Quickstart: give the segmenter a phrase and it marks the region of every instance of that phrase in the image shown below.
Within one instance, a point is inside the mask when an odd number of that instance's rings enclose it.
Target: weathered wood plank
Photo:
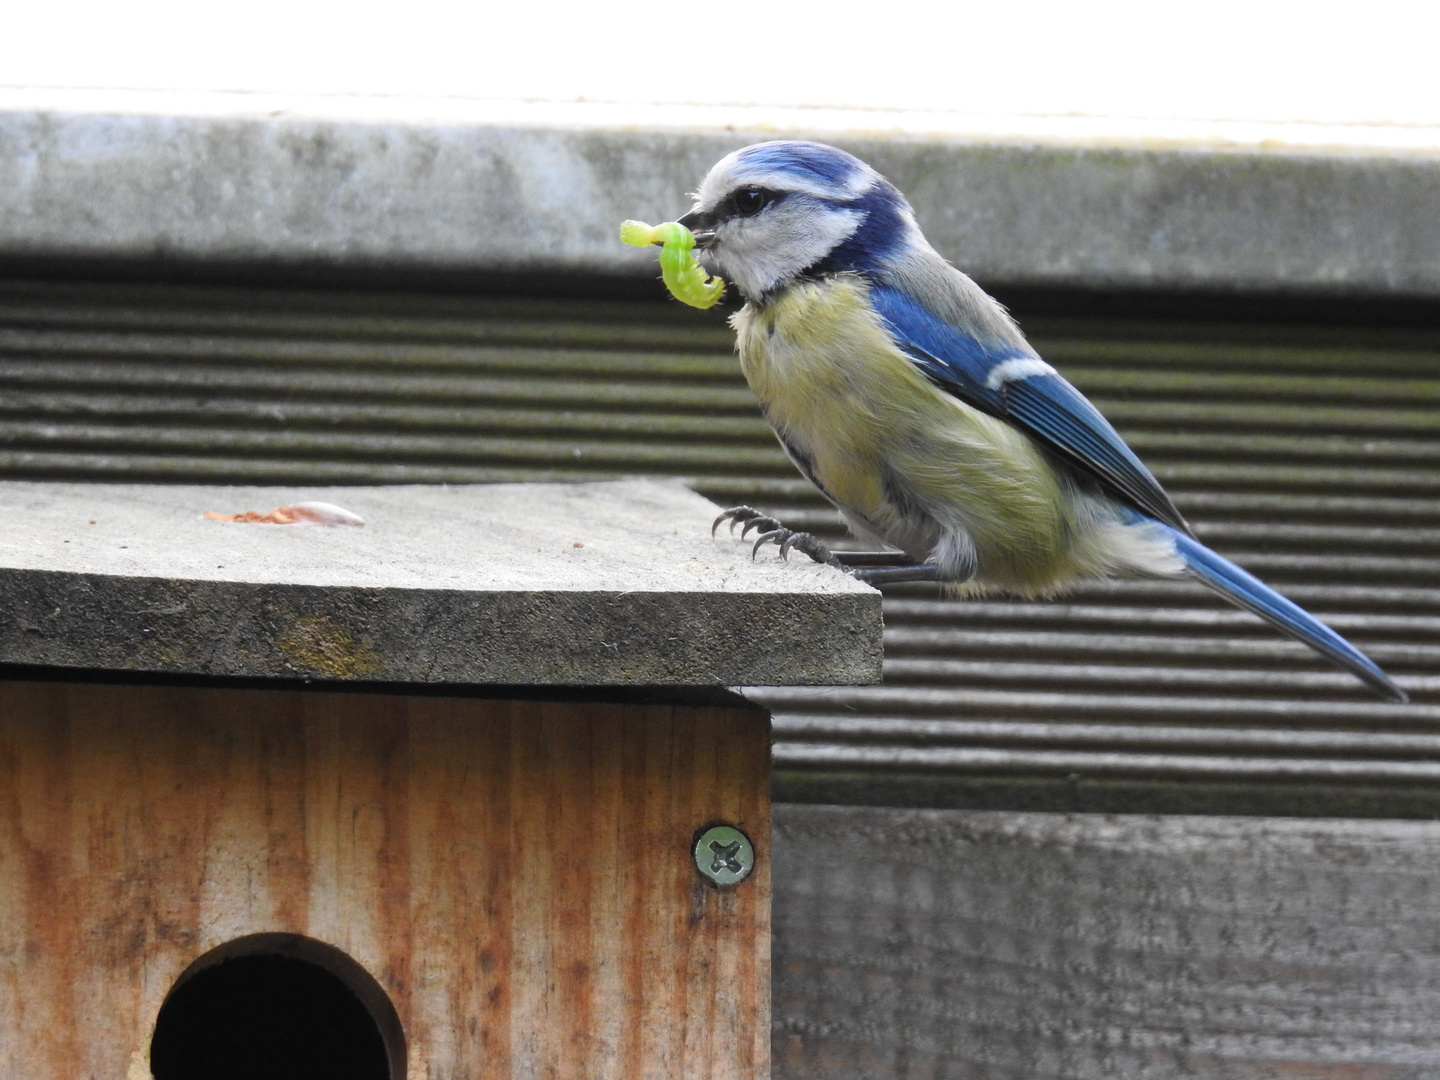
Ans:
[[[775,809],[775,1075],[789,1080],[981,1077],[993,1080],[1422,1080],[1440,1073],[1440,823],[1415,821],[1075,815],[777,805]]]
[[[611,483],[297,489],[0,482],[0,664],[190,676],[353,681],[380,685],[709,686],[854,683],[878,680],[881,661],[881,595],[828,566],[753,559],[747,544],[709,534],[719,507],[677,483],[634,480]],[[304,528],[213,521],[201,512],[239,513],[317,500],[339,504],[365,520],[364,527]]]
[[[274,931],[307,935],[343,950],[367,969],[390,996],[405,1030],[410,1078],[444,1080],[479,1077],[754,1078],[769,1076],[768,723],[760,710],[10,682],[0,684],[0,1075],[37,1080],[149,1076],[146,1056],[156,1014],[176,977],[206,951],[242,935]],[[724,894],[700,882],[689,851],[696,828],[716,819],[740,824],[754,841],[760,859],[752,879]]]

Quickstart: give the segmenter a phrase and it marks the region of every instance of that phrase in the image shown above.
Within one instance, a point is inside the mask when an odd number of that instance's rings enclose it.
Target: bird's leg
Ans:
[[[847,571],[856,579],[872,585],[878,584],[904,582],[934,582],[940,580],[939,567],[934,563],[897,565],[889,567],[851,568]]]
[[[935,564],[910,564],[902,562],[903,554],[896,552],[833,552],[817,537],[810,533],[791,530],[772,517],[750,507],[741,505],[727,509],[712,523],[712,537],[722,522],[729,521],[732,534],[736,523],[742,523],[741,539],[745,538],[752,529],[762,529],[752,549],[752,559],[765,543],[778,544],[781,558],[785,560],[792,549],[800,551],[816,562],[836,568],[862,581],[873,584],[906,581],[938,581],[939,567]]]

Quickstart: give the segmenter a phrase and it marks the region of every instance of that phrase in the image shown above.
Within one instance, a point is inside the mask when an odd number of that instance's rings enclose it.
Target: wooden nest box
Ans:
[[[769,1075],[769,717],[724,686],[872,682],[879,672],[879,595],[824,567],[749,557],[749,546],[708,536],[715,507],[677,485],[634,483],[323,491],[12,483],[0,485],[0,664],[0,1075],[25,1080],[222,1080],[231,1076],[439,1080],[500,1077],[753,1078]],[[365,520],[363,528],[215,522],[201,513],[263,510],[304,498],[336,502]]]

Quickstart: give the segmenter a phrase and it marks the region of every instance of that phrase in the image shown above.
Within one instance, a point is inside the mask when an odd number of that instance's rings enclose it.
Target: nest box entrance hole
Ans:
[[[150,1048],[150,1065],[155,1080],[320,1080],[404,1080],[406,1073],[404,1037],[398,1017],[384,989],[361,965],[340,950],[297,934],[258,934],[230,941],[199,958],[177,979],[158,1014]]]

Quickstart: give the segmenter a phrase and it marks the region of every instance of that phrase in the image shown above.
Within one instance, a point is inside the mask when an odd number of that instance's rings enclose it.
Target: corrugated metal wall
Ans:
[[[1361,645],[1411,689],[1416,704],[1390,707],[1309,653],[1184,582],[1139,581],[1088,586],[1061,603],[949,602],[921,585],[888,590],[886,683],[878,687],[755,691],[776,713],[777,796],[785,799],[1061,809],[1247,810],[1432,816],[1440,807],[1440,332],[1026,317],[1017,311],[1038,348],[1101,406],[1169,488],[1201,537],[1287,592]],[[90,284],[0,281],[0,474],[8,477],[310,484],[594,479],[635,474],[682,476],[720,503],[752,502],[799,526],[836,536],[836,518],[784,460],[740,379],[722,318],[663,303],[476,299],[377,292]]]

